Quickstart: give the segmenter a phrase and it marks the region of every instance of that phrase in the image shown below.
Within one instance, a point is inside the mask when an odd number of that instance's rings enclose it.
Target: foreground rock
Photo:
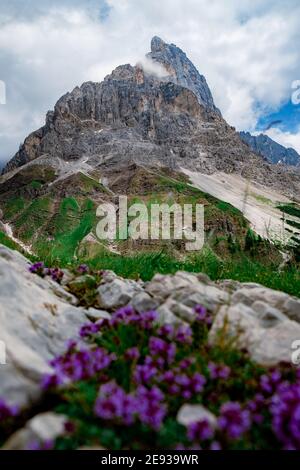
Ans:
[[[300,324],[290,320],[286,317],[281,317],[282,314],[269,311],[268,316],[268,323],[265,322],[266,317],[261,315],[253,309],[240,303],[235,305],[227,307],[223,306],[217,315],[210,334],[210,339],[211,343],[218,341],[218,334],[220,330],[224,328],[224,334],[227,338],[236,340],[236,346],[242,349],[246,349],[249,353],[252,359],[258,363],[265,366],[274,366],[280,362],[291,363],[292,345],[294,341],[300,339]]]
[[[41,443],[51,444],[55,439],[64,433],[65,425],[67,419],[65,416],[56,414],[51,412],[43,413],[36,416],[27,422],[24,428],[20,429],[12,435],[2,448],[2,450],[34,450],[33,448]]]
[[[6,350],[6,365],[0,365],[0,397],[6,398],[10,403],[21,406],[28,405],[40,397],[40,383],[42,375],[49,372],[48,361],[64,350],[65,342],[70,338],[77,336],[80,325],[87,320],[83,309],[73,306],[68,302],[72,297],[56,284],[49,280],[41,278],[28,272],[28,261],[20,254],[1,246],[0,251],[0,340],[4,343]]]

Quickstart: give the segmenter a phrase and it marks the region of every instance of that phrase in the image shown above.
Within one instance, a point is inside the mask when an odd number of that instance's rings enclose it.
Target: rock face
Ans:
[[[260,156],[253,152],[248,145],[244,143],[235,129],[228,125],[214,104],[212,96],[206,81],[182,51],[174,45],[168,45],[156,36],[151,42],[151,51],[148,58],[161,66],[166,72],[161,76],[140,65],[132,66],[127,64],[118,67],[101,83],[88,82],[63,96],[57,103],[54,110],[47,114],[45,126],[28,136],[18,152],[5,168],[5,174],[27,163],[42,164],[52,166],[58,178],[63,179],[68,166],[68,175],[82,171],[87,173],[107,167],[114,168],[133,162],[144,165],[165,166],[172,168],[183,167],[210,174],[216,171],[235,172],[245,177],[279,189],[292,195],[300,194],[300,173],[270,165]]]
[[[2,450],[31,450],[31,447],[41,442],[49,442],[53,441],[58,437],[64,433],[64,424],[68,421],[65,416],[56,414],[51,412],[48,412],[37,415],[26,423],[25,427],[19,430],[12,435],[2,448]]]
[[[262,134],[255,136],[252,135],[248,132],[240,132],[240,135],[243,141],[248,144],[251,149],[256,153],[262,156],[269,162],[275,164],[283,164],[296,166],[300,166],[300,155],[292,148],[287,148],[279,144],[266,135]]]
[[[192,91],[198,99],[199,103],[206,108],[214,111],[220,114],[220,112],[215,106],[211,92],[204,76],[200,74],[196,68],[183,51],[174,44],[167,44],[160,37],[155,36],[151,42],[151,51],[147,56],[164,67],[168,73],[164,80],[180,85]]]
[[[14,404],[27,405],[39,399],[40,395],[40,384],[42,376],[49,371],[48,361],[56,355],[64,351],[66,340],[78,335],[79,327],[87,319],[84,310],[70,304],[71,296],[56,284],[47,279],[42,279],[28,272],[28,262],[22,255],[0,246],[0,326],[0,340],[4,343],[6,351],[6,365],[0,365],[0,396],[5,398]]]
[[[201,405],[197,405],[185,404],[180,408],[178,412],[177,419],[178,423],[184,426],[188,426],[193,423],[205,420],[214,428],[217,426],[217,419],[211,412]]]

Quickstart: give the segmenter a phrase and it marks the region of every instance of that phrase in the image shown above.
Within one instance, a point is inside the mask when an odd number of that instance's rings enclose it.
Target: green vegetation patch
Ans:
[[[276,207],[286,214],[287,214],[300,218],[300,208],[297,204],[293,203],[289,204],[281,204]]]
[[[18,237],[25,241],[31,241],[49,217],[51,201],[49,197],[45,197],[36,199],[24,209],[21,213],[14,221],[14,225],[17,230]]]
[[[25,207],[27,203],[23,197],[12,197],[2,205],[5,220],[9,220],[17,215],[21,212],[22,212]]]
[[[96,223],[96,209],[93,201],[87,199],[82,201],[78,201],[74,198],[66,198],[61,201],[58,213],[54,215],[48,224],[43,239],[37,241],[35,247],[40,256],[51,263],[67,264],[73,261],[76,256],[76,251],[81,240],[92,231]]]

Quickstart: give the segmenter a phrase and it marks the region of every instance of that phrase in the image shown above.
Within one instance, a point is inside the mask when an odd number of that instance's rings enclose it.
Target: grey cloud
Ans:
[[[0,5],[0,15],[6,16],[6,19],[13,19],[17,18],[22,19],[32,19],[48,12],[50,7],[51,8],[57,7],[76,8],[84,9],[91,14],[95,14],[99,15],[99,19],[106,17],[109,10],[109,7],[106,0],[10,0]]]

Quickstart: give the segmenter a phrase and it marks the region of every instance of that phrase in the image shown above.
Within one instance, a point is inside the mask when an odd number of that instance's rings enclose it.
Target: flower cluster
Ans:
[[[174,340],[179,343],[186,344],[191,344],[193,340],[193,335],[191,327],[188,325],[179,325],[177,329],[175,330],[174,335]]]
[[[95,404],[95,414],[103,420],[112,420],[120,423],[121,424],[129,425],[133,423],[137,411],[136,400],[134,396],[126,393],[123,389],[114,382],[108,382],[100,387],[98,397]]]
[[[89,267],[85,264],[80,264],[82,265],[78,266],[77,270],[79,274],[85,274],[89,273]]]
[[[282,380],[282,374],[277,370],[271,370],[268,375],[266,374],[262,375],[260,379],[260,389],[263,394],[267,396],[270,396],[276,392],[278,386],[281,384]]]
[[[34,274],[41,275],[39,276],[44,277],[46,274],[46,270],[45,266],[43,262],[35,262],[37,263],[33,263],[29,268],[29,271]]]
[[[123,324],[127,325],[131,324],[135,324],[139,326],[145,330],[148,330],[152,328],[154,323],[158,319],[158,315],[156,311],[150,311],[141,313],[137,313],[130,305],[120,309],[113,314],[111,319],[108,324],[113,328],[119,324]]]
[[[140,352],[138,348],[136,347],[131,347],[133,348],[129,348],[126,350],[124,355],[125,359],[133,361],[138,360],[140,356]]]
[[[219,379],[227,380],[229,378],[230,374],[231,371],[229,367],[224,365],[216,364],[212,362],[210,362],[209,361],[208,366],[210,377],[212,380]]]
[[[137,365],[134,371],[133,376],[135,383],[140,384],[146,384],[150,382],[157,374],[157,368],[153,365],[152,360],[151,358],[146,358],[145,362],[147,362],[145,364],[141,364]]]
[[[64,273],[61,269],[57,268],[49,268],[51,269],[47,269],[46,275],[49,275],[52,279],[54,281],[60,284],[63,279],[64,275]]]
[[[160,379],[162,383],[166,384],[168,387],[168,393],[173,396],[179,396],[187,400],[193,397],[193,396],[202,392],[206,381],[205,377],[201,374],[197,372],[193,374],[189,375],[186,373],[184,373],[178,369],[170,370],[161,375]]]
[[[226,434],[229,439],[237,439],[241,437],[250,427],[251,423],[250,412],[246,409],[243,410],[240,404],[236,402],[227,402],[221,406],[220,412],[220,416],[218,420],[218,425],[221,430]]]
[[[50,375],[46,375],[43,380],[42,385],[45,389],[52,387],[82,380],[92,377],[96,374],[109,366],[117,357],[113,354],[109,354],[104,348],[84,349],[77,349],[75,341],[69,344],[67,352],[63,355],[56,358],[51,361],[50,364],[54,369],[55,373]]]
[[[113,421],[128,426],[133,424],[137,419],[141,422],[148,425],[154,429],[159,429],[166,414],[166,407],[163,403],[164,396],[160,390],[156,387],[149,389],[143,386],[139,386],[134,393],[127,393],[113,381],[105,384],[100,387],[98,397],[95,404],[95,415],[104,420]]]
[[[277,393],[272,397],[271,406],[271,412],[273,417],[272,424],[273,430],[278,439],[283,445],[286,450],[300,450],[300,383],[290,384],[284,383],[277,389]]]
[[[54,441],[49,439],[42,442],[38,441],[34,441],[28,444],[28,450],[33,451],[46,451],[53,450],[54,448],[55,443]]]
[[[248,402],[246,407],[249,411],[251,414],[251,419],[253,423],[260,424],[262,423],[264,419],[263,412],[264,411],[266,406],[266,402],[264,396],[259,393],[255,395],[253,399]]]
[[[112,314],[111,319],[102,319],[93,324],[89,323],[83,325],[80,330],[80,336],[83,338],[87,338],[97,333],[101,330],[105,328],[114,329],[120,324],[125,325],[135,325],[145,330],[150,330],[153,326],[158,317],[157,312],[153,311],[146,312],[139,314],[130,306],[120,309]]]
[[[162,442],[168,448],[217,450],[222,449],[276,447],[287,449],[300,449],[300,372],[292,371],[283,366],[276,369],[263,369],[252,363],[244,353],[227,347],[223,350],[208,343],[207,335],[212,319],[205,308],[199,305],[195,309],[195,320],[191,326],[185,324],[159,325],[157,311],[138,313],[129,305],[113,313],[110,318],[83,325],[80,330],[80,343],[70,342],[65,354],[54,359],[51,363],[55,373],[44,378],[43,388],[57,387],[57,393],[62,394],[69,418],[73,420],[78,409],[79,423],[71,423],[65,431],[66,446],[74,439],[74,447],[81,443],[94,442],[95,432],[103,445],[128,448],[133,440],[137,448],[154,448]],[[199,420],[185,427],[177,425],[176,418],[181,407],[187,403],[194,404],[199,403],[215,416],[215,421]],[[82,340],[86,340],[88,347],[82,347]],[[234,401],[238,395],[240,401]],[[91,429],[88,439],[89,425]]]
[[[60,284],[64,276],[64,273],[61,269],[57,268],[47,268],[43,262],[37,262],[32,264],[29,268],[29,270],[31,273],[39,275],[41,277],[49,276],[56,282]]]
[[[172,363],[175,357],[176,353],[176,345],[173,343],[169,343],[165,341],[160,338],[151,336],[149,342],[149,347],[150,353],[153,357],[157,357],[157,360],[162,360],[168,364]]]
[[[197,321],[206,324],[207,326],[211,326],[213,320],[211,315],[207,312],[207,310],[204,306],[200,305],[196,305],[194,309],[196,316]]]
[[[193,340],[193,333],[191,328],[189,325],[185,325],[183,324],[176,327],[170,324],[166,324],[158,328],[157,332],[158,336],[162,337],[167,338],[172,341],[176,341],[177,343],[186,344],[191,344]]]
[[[98,333],[101,329],[102,325],[102,323],[100,320],[99,322],[93,323],[90,322],[83,325],[82,326],[80,329],[79,334],[81,338],[87,338],[93,335]]]
[[[190,424],[188,427],[187,431],[187,435],[190,441],[203,441],[211,439],[214,435],[214,431],[208,420],[204,419]]]
[[[167,406],[163,403],[164,397],[162,392],[159,388],[154,386],[150,389],[143,386],[138,386],[136,393],[136,397],[138,404],[139,411],[138,413],[140,421],[156,430],[160,428],[167,411]]]

